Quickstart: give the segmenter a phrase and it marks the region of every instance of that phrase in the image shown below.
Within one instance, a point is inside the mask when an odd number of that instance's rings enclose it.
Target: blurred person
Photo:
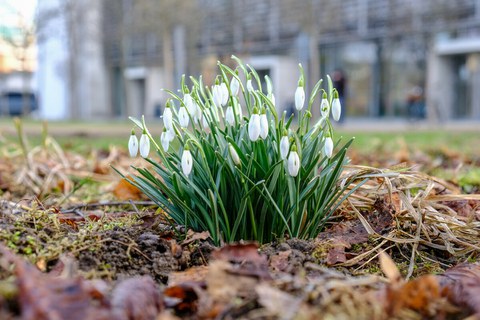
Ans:
[[[416,85],[409,90],[407,96],[407,115],[408,119],[413,120],[423,119],[425,116],[425,107],[422,87]]]
[[[338,93],[341,106],[341,115],[339,121],[341,123],[343,123],[346,116],[345,98],[346,86],[346,77],[342,69],[336,69],[332,74],[332,79],[333,85],[336,89]]]

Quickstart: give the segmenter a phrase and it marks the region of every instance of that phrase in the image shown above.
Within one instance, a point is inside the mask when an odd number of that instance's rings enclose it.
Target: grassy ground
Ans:
[[[406,145],[411,149],[432,152],[436,150],[449,150],[471,156],[480,156],[480,151],[477,146],[480,145],[480,125],[477,130],[470,125],[470,130],[466,131],[460,126],[456,129],[442,130],[441,128],[435,129],[426,128],[418,129],[412,127],[402,128],[394,125],[390,126],[388,121],[379,122],[384,131],[379,131],[377,127],[376,131],[369,130],[375,125],[373,121],[360,126],[356,125],[352,131],[347,124],[336,132],[336,137],[342,137],[346,140],[355,137],[352,149],[361,154],[378,153],[391,153]],[[126,145],[131,126],[131,122],[123,121],[95,122],[90,123],[72,121],[68,122],[52,122],[48,124],[50,134],[62,145],[80,151],[90,148],[107,148],[111,145],[122,146]],[[39,142],[42,128],[41,122],[27,119],[23,122],[25,131],[33,143]],[[15,139],[15,131],[12,119],[0,119],[0,135],[10,139]],[[159,137],[161,130],[161,122],[157,121],[150,124],[150,131]]]

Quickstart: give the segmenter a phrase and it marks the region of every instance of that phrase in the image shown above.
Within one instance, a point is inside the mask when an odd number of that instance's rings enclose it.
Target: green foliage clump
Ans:
[[[334,131],[330,121],[330,112],[337,121],[340,113],[338,95],[329,77],[327,89],[322,89],[322,79],[315,86],[305,102],[303,69],[299,66],[301,73],[295,95],[295,104],[298,114],[294,123],[294,115],[278,114],[270,78],[264,77],[268,88],[262,88],[262,82],[255,70],[234,57],[238,65],[235,70],[219,63],[220,74],[216,78],[215,85],[211,88],[204,85],[201,78],[190,77],[192,87],[187,87],[184,77],[181,84],[181,94],[166,90],[172,97],[167,103],[163,117],[165,128],[159,143],[150,134],[144,120],[131,119],[143,132],[139,143],[133,131],[129,144],[130,155],[136,155],[138,148],[143,157],[152,165],[152,169],[136,168],[137,173],[132,182],[163,209],[174,222],[197,231],[208,230],[215,243],[243,240],[256,240],[263,243],[285,236],[303,238],[314,238],[341,203],[353,190],[347,189],[351,181],[340,181],[340,176],[347,161],[346,152],[352,140],[341,146],[333,143]],[[317,96],[321,99],[321,119],[312,125],[312,107]],[[160,160],[148,157],[150,142],[154,147]]]

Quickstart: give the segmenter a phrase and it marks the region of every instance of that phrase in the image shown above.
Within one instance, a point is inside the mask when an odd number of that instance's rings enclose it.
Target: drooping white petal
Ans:
[[[253,80],[249,79],[247,81],[247,89],[249,92],[253,92],[254,90],[252,83],[252,81]]]
[[[234,147],[230,144],[229,145],[229,151],[233,161],[235,165],[239,165],[241,164],[239,156],[237,152]]]
[[[268,120],[266,114],[261,114],[260,117],[260,136],[263,140],[264,139],[267,137],[269,131]]]
[[[213,101],[216,107],[221,107],[222,103],[222,90],[220,86],[221,85],[214,85],[212,89]]]
[[[260,133],[260,116],[257,114],[252,114],[248,126],[248,132],[250,140],[254,142],[254,141],[258,140]]]
[[[194,101],[195,111],[194,116],[194,120],[196,124],[199,123],[200,120],[202,116],[202,111],[199,105],[196,101]]]
[[[140,153],[140,155],[144,158],[148,157],[150,150],[150,141],[148,135],[144,133],[144,134],[141,135],[139,147]]]
[[[162,117],[164,126],[167,130],[171,130],[173,126],[173,115],[170,107],[166,107],[164,110],[163,116]]]
[[[221,102],[222,106],[224,106],[228,103],[229,95],[228,89],[225,83],[223,81],[220,86],[221,92]]]
[[[191,173],[193,164],[193,161],[192,156],[190,150],[184,150],[183,155],[182,153],[181,165],[183,173],[187,176]]]
[[[305,92],[303,87],[302,86],[298,86],[295,92],[295,106],[298,111],[302,109],[303,109],[305,100]]]
[[[129,139],[128,146],[129,154],[132,158],[137,156],[138,151],[139,147],[138,143],[138,139],[135,134],[131,134]]]
[[[184,95],[183,101],[186,108],[189,114],[193,116],[195,112],[195,106],[192,98],[190,94],[188,93]]]
[[[232,106],[228,106],[226,110],[225,119],[228,125],[233,126],[235,124],[235,120],[234,115],[233,108]]]
[[[230,89],[233,96],[237,96],[239,92],[240,84],[236,77],[232,77],[230,84]]]
[[[290,145],[288,136],[287,135],[283,135],[280,141],[280,153],[281,159],[286,159],[287,155],[288,154]]]
[[[332,114],[333,118],[335,121],[339,121],[341,116],[341,106],[340,99],[338,98],[334,98],[332,104]]]
[[[169,148],[170,140],[171,142],[168,131],[163,131],[160,137],[161,143],[162,146],[164,151],[167,152]]]
[[[175,136],[175,132],[172,128],[172,130],[167,130],[166,133],[166,137],[168,138],[169,142],[173,141],[173,139],[174,139],[176,135]]]
[[[333,149],[333,139],[332,141],[331,137],[327,137],[325,141],[324,148],[324,152],[327,157],[330,158],[332,157]]]
[[[178,118],[180,126],[185,128],[188,127],[189,121],[189,116],[187,111],[185,107],[181,106],[178,113]]]
[[[291,150],[288,160],[288,171],[290,176],[295,177],[297,176],[300,168],[300,160],[297,151],[293,150],[292,152]]]
[[[321,114],[323,118],[327,118],[329,114],[329,109],[330,109],[328,101],[326,98],[323,98],[321,102],[321,107],[320,105],[321,110]]]

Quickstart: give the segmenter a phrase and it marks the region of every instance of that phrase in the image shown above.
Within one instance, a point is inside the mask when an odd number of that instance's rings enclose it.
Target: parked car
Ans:
[[[24,111],[32,112],[37,110],[38,108],[37,100],[34,94],[29,92],[4,92],[0,97],[0,114],[5,114],[14,116],[18,116],[23,115]],[[24,108],[24,103],[26,104]]]

